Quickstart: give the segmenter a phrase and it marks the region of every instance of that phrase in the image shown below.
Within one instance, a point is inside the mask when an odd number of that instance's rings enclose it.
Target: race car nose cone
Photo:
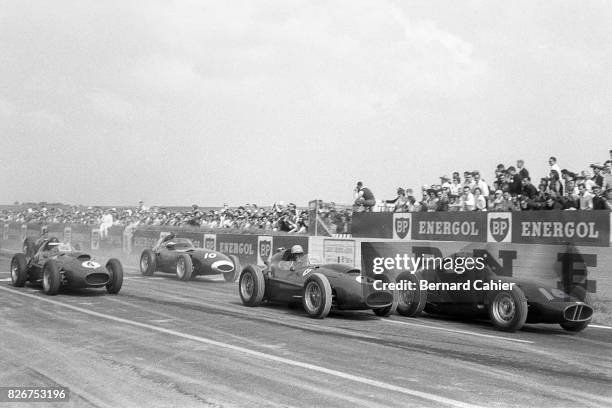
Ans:
[[[234,266],[232,262],[225,260],[220,260],[215,262],[211,265],[211,269],[216,272],[221,273],[226,273],[231,272],[234,270]]]

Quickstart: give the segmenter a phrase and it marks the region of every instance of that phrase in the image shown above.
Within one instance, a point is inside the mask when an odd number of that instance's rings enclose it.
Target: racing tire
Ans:
[[[307,279],[304,285],[303,296],[302,300],[303,306],[308,315],[313,318],[322,319],[328,315],[331,309],[332,301],[332,288],[326,276],[320,273],[314,273]]]
[[[106,285],[107,292],[110,294],[117,294],[120,290],[122,286],[123,280],[123,270],[122,265],[119,260],[115,258],[111,258],[106,264],[106,268],[109,273],[110,277],[109,281]]]
[[[176,263],[176,274],[178,279],[182,281],[186,281],[190,280],[193,272],[193,262],[190,255],[186,254],[182,254],[178,256]]]
[[[398,302],[397,311],[400,315],[408,317],[418,317],[423,311],[427,302],[427,291],[420,289],[420,281],[419,277],[420,275],[409,272],[403,272],[396,277],[396,282],[407,281],[412,283],[414,290],[400,290],[398,296]]]
[[[12,257],[11,264],[11,282],[13,286],[18,287],[23,287],[27,279],[27,265],[26,256],[21,253],[17,253]]]
[[[48,259],[45,263],[42,270],[43,276],[43,291],[46,295],[53,296],[57,294],[61,285],[61,276],[58,265],[53,259]]]
[[[259,306],[263,300],[265,292],[266,286],[265,278],[262,270],[258,266],[252,265],[248,265],[241,272],[239,280],[239,293],[243,304],[250,307]]]
[[[527,318],[528,310],[528,305],[527,300],[522,290],[518,286],[513,285],[511,290],[495,292],[490,295],[490,300],[488,303],[488,308],[489,316],[494,326],[498,329],[503,331],[514,332],[522,328]]]
[[[392,291],[393,299],[392,304],[388,306],[380,308],[374,308],[372,309],[375,314],[380,317],[387,317],[394,313],[398,307],[399,299],[399,294],[397,290]],[[380,280],[387,283],[395,282],[394,279],[386,275],[380,275]]]
[[[145,249],[142,253],[140,260],[140,271],[143,276],[151,276],[156,270],[156,259],[154,254],[151,249]]]
[[[578,322],[563,322],[559,323],[562,328],[567,331],[572,332],[579,332],[585,329],[590,324],[592,319],[587,319],[589,320]],[[582,287],[576,287],[571,290],[570,295],[577,298],[581,301],[587,304],[591,303],[590,297],[587,291]]]
[[[224,273],[223,276],[225,281],[228,282],[232,283],[236,281],[240,275],[241,267],[240,262],[237,256],[233,255],[229,255],[230,260],[231,260],[234,265],[234,270],[230,272]]]
[[[25,254],[26,260],[30,259],[35,255],[36,251],[36,245],[35,240],[29,237],[28,237],[24,239],[22,247],[23,251],[24,256]]]

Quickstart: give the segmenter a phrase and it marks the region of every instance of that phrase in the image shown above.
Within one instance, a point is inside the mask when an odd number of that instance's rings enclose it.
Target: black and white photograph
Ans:
[[[475,407],[610,408],[612,404],[612,2],[604,0],[457,0],[107,0],[0,0],[0,407],[147,408]]]

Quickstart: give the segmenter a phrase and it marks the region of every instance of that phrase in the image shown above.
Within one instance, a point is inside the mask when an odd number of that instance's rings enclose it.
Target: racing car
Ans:
[[[240,262],[235,255],[227,256],[220,252],[203,248],[196,248],[191,240],[187,238],[177,237],[174,233],[159,239],[156,245],[151,249],[145,249],[142,253],[140,259],[140,270],[143,276],[150,276],[157,271],[168,273],[175,273],[178,279],[185,281],[192,279],[199,275],[213,275],[222,274],[226,282],[234,282],[240,270]]]
[[[248,265],[242,270],[239,280],[239,293],[243,303],[247,306],[257,306],[265,301],[293,304],[301,302],[308,315],[314,318],[325,318],[332,308],[339,310],[372,310],[378,316],[387,316],[394,312],[398,301],[394,293],[384,290],[374,291],[366,297],[364,296],[363,283],[360,270],[347,265],[337,264],[320,264],[311,263],[300,245],[295,245],[289,249],[279,248],[263,269],[256,265]]]
[[[512,332],[520,330],[525,323],[546,323],[559,324],[564,329],[571,332],[578,332],[584,330],[590,322],[593,314],[593,308],[589,305],[590,300],[585,289],[579,286],[574,287],[569,294],[557,288],[548,287],[536,282],[497,275],[487,264],[479,268],[475,268],[458,273],[455,269],[433,268],[420,270],[415,273],[403,272],[396,277],[396,281],[409,281],[413,283],[412,290],[405,289],[400,292],[397,312],[405,316],[416,317],[423,311],[432,314],[452,315],[473,318],[489,318],[495,327],[500,330]]]
[[[109,294],[115,294],[120,291],[123,281],[123,270],[120,261],[114,258],[110,259],[103,265],[90,255],[76,250],[68,243],[60,243],[56,237],[44,237],[36,242],[36,250],[34,254],[26,257],[26,253],[16,253],[11,260],[11,282],[16,287],[23,287],[26,282],[37,283],[42,283],[43,292],[48,295],[56,295],[62,286],[74,288],[96,288],[105,287]]]

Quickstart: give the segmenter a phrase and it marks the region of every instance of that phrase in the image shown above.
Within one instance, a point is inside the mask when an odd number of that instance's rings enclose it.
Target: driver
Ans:
[[[41,246],[37,255],[37,259],[41,260],[49,258],[54,256],[59,253],[59,240],[55,237],[51,237],[45,244]]]
[[[176,237],[176,233],[172,232],[170,234],[164,237],[159,239],[157,244],[155,245],[154,249],[158,249],[165,243],[170,241]]]
[[[292,246],[290,251],[291,255],[290,260],[296,264],[300,264],[305,262],[305,257],[303,249],[301,245],[295,245],[293,246]]]

